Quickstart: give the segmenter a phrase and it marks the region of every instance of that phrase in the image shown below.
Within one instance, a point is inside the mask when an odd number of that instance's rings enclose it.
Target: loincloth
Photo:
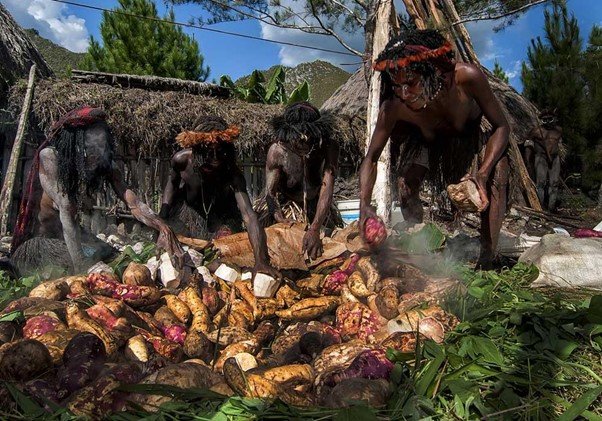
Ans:
[[[308,224],[313,220],[317,206],[317,198],[309,202],[307,212],[303,211],[303,205],[298,204],[292,200],[285,200],[280,202],[282,210],[283,216],[287,219],[293,220],[301,223]],[[265,194],[254,201],[253,207],[258,216],[259,222],[262,227],[267,227],[276,223],[273,214],[270,213]],[[331,229],[344,226],[341,216],[333,200],[323,225],[324,228]]]

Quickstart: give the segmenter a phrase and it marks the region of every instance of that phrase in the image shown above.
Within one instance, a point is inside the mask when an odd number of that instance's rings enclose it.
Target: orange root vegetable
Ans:
[[[167,306],[179,321],[180,322],[186,324],[192,319],[192,314],[188,306],[181,300],[177,296],[169,294],[162,297],[166,302]]]
[[[358,260],[356,269],[360,271],[365,281],[366,288],[371,292],[376,292],[376,287],[380,279],[380,275],[378,271],[374,265],[369,257],[365,256]]]
[[[155,287],[149,286],[127,285],[119,283],[112,277],[104,273],[91,273],[86,279],[87,287],[94,293],[122,300],[129,305],[135,307],[143,306],[155,303],[161,298],[160,291]]]
[[[323,297],[303,299],[287,309],[276,311],[276,315],[281,318],[287,320],[311,320],[329,312],[335,309],[340,302],[340,298],[335,296],[325,296]]]
[[[185,288],[186,303],[191,311],[192,317],[192,321],[190,329],[207,334],[211,329],[211,321],[208,308],[203,302],[196,289],[192,285]]]

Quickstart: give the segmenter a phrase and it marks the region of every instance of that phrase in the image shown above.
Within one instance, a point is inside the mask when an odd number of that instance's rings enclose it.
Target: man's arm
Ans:
[[[55,150],[51,148],[44,148],[40,153],[40,163],[39,174],[41,185],[44,191],[58,207],[60,220],[62,225],[64,239],[72,261],[73,266],[75,270],[85,269],[84,264],[84,256],[81,245],[80,230],[77,221],[77,207],[69,199],[66,193],[62,191],[62,188],[58,182],[58,156]]]
[[[266,236],[265,231],[260,225],[256,213],[253,209],[246,188],[246,183],[243,174],[238,171],[234,176],[232,185],[235,195],[236,201],[244,222],[254,254],[255,264],[255,272],[261,272],[266,273],[279,279],[281,275],[274,269],[270,265]]]
[[[403,106],[396,100],[387,100],[381,106],[376,124],[367,153],[360,166],[360,235],[363,235],[363,226],[367,218],[376,216],[376,211],[371,205],[372,194],[377,174],[377,163],[398,119],[395,107]]]
[[[505,152],[508,146],[510,130],[508,122],[504,113],[497,99],[493,93],[486,77],[480,69],[473,65],[466,64],[466,70],[459,75],[459,82],[465,87],[466,91],[477,103],[481,109],[484,115],[492,125],[493,132],[487,143],[483,159],[475,177],[476,182],[484,205],[482,210],[485,210],[488,204],[486,185],[495,166]]]
[[[162,218],[169,218],[173,206],[176,200],[176,196],[181,182],[181,171],[185,169],[185,165],[187,162],[186,158],[179,152],[172,157],[170,169],[169,177],[163,192],[162,199],[162,203],[159,215]]]
[[[118,198],[125,202],[132,214],[137,220],[159,232],[159,237],[156,244],[167,251],[171,257],[175,258],[175,267],[180,270],[183,266],[184,252],[175,235],[169,227],[158,215],[154,213],[150,207],[139,199],[135,192],[127,187],[125,183],[121,172],[113,161],[110,177],[111,184]]]
[[[280,158],[279,147],[277,144],[272,144],[268,151],[266,159],[266,202],[269,214],[274,216],[275,222],[287,222],[283,215],[281,206],[278,200],[279,186],[281,174],[281,169],[279,163]]]

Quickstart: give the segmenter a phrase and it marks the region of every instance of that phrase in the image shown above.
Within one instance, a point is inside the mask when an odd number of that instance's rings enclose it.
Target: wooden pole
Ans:
[[[377,212],[387,224],[390,220],[391,208],[391,197],[390,174],[391,163],[390,148],[390,141],[384,148],[377,164],[377,175],[372,197],[373,201],[376,201]],[[376,3],[374,14],[374,33],[372,39],[372,46],[371,50],[373,58],[377,57],[379,53],[383,50],[389,40],[391,28],[391,15],[394,11],[392,0],[381,0]],[[369,146],[378,116],[381,96],[381,79],[380,72],[374,72],[370,69],[371,75],[370,80],[367,113],[367,136],[365,144],[365,151]]]
[[[6,172],[5,178],[0,195],[0,231],[4,236],[8,231],[8,222],[12,206],[14,185],[16,177],[22,146],[26,131],[29,113],[31,106],[33,96],[36,68],[34,63],[30,68],[28,84],[18,125],[17,133],[15,138]]]

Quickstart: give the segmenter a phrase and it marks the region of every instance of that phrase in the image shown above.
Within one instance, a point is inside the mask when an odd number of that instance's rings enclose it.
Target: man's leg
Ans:
[[[507,200],[507,191],[509,176],[509,161],[507,156],[503,156],[498,162],[495,167],[493,176],[488,183],[488,191],[490,204],[486,211],[481,213],[481,252],[477,266],[486,269],[491,268],[496,251],[503,220],[505,216]]]
[[[420,201],[419,194],[421,186],[428,169],[424,166],[413,163],[408,166],[406,171],[398,178],[398,187],[399,199],[401,203],[402,213],[405,220],[409,222],[420,223],[423,219],[423,209]]]
[[[553,211],[556,209],[558,197],[558,193],[560,181],[560,160],[559,156],[556,156],[553,161],[552,166],[549,172],[549,177],[548,204],[549,210]]]
[[[537,191],[538,199],[544,208],[546,188],[548,175],[548,163],[545,155],[540,153],[536,153],[535,158],[535,180]]]

